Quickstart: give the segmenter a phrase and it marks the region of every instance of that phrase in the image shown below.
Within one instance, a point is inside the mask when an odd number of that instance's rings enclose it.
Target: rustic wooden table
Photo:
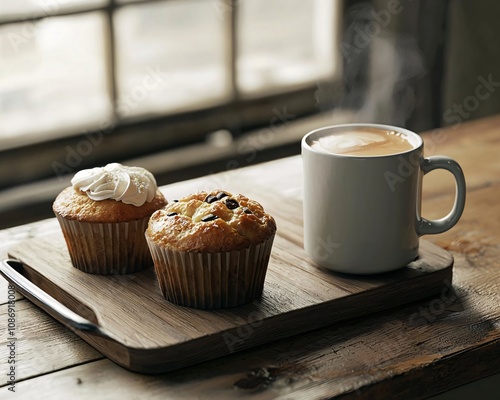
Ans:
[[[245,398],[268,399],[277,397],[291,399],[356,398],[419,398],[431,396],[500,371],[500,226],[500,116],[453,126],[446,130],[423,133],[427,155],[444,154],[456,159],[463,166],[468,186],[467,205],[461,221],[450,231],[427,239],[451,251],[455,258],[453,296],[441,296],[293,337],[167,374],[152,376],[131,373],[109,361],[79,338],[18,294],[15,304],[15,344],[9,338],[8,321],[8,284],[0,278],[1,398],[46,399],[144,399]],[[164,192],[170,200],[194,190],[220,187],[254,197],[270,208],[278,208],[276,202],[301,199],[301,157],[292,157],[239,170],[234,170],[164,187]],[[424,178],[423,215],[430,219],[442,216],[450,209],[454,194],[453,179],[444,172],[434,172]],[[9,246],[25,238],[48,234],[59,229],[55,220],[52,219],[0,231],[0,256],[5,257]],[[15,393],[8,392],[9,359],[13,348],[15,363]]]

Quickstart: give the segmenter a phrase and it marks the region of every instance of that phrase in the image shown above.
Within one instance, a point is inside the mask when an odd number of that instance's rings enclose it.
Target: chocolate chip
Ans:
[[[174,198],[173,202],[179,202],[179,200],[175,199]]]
[[[212,221],[218,218],[219,217],[213,214],[208,214],[208,215],[202,218],[201,221],[203,222],[207,222]]]
[[[223,192],[219,192],[216,196],[218,200],[220,200],[225,197],[230,196],[227,193]]]
[[[210,204],[218,200],[216,196],[211,195],[207,195],[207,197],[203,200],[206,202]]]
[[[239,206],[239,204],[236,200],[232,199],[226,199],[225,204],[227,207],[228,208],[232,210],[238,208]]]
[[[247,214],[252,214],[252,212],[249,208],[245,207],[244,206],[243,211]]]
[[[170,216],[168,217],[178,215],[178,213],[176,212],[170,212],[166,214],[168,215],[166,216]]]

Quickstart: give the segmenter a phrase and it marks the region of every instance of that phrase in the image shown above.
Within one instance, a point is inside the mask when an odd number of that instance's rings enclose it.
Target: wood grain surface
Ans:
[[[17,320],[23,335],[18,336],[19,358],[19,374],[15,395],[6,391],[5,383],[0,383],[1,397],[16,399],[116,399],[275,399],[414,399],[425,398],[493,374],[500,372],[500,232],[499,228],[500,206],[500,116],[452,126],[448,130],[424,133],[427,155],[443,154],[454,158],[462,165],[468,186],[467,202],[463,217],[451,231],[425,239],[451,251],[455,259],[453,282],[454,295],[442,300],[441,295],[346,322],[325,327],[176,371],[154,376],[132,373],[105,359],[70,331],[19,295]],[[162,188],[170,200],[199,188],[218,187],[250,194],[267,206],[267,202],[258,196],[267,192],[284,202],[301,201],[301,165],[299,156],[216,175],[207,174],[203,179],[178,183]],[[424,178],[423,216],[437,219],[448,212],[453,200],[454,183],[452,177],[433,171]],[[8,247],[28,237],[40,237],[58,230],[56,220],[49,220],[0,231],[0,253],[4,258]],[[0,300],[5,303],[8,284],[0,277]],[[0,326],[0,347],[6,346],[5,329]],[[277,222],[283,232],[289,216],[284,215]],[[300,232],[292,231],[289,239],[300,237]],[[497,399],[482,392],[480,399]],[[7,370],[0,359],[0,373]]]
[[[262,298],[246,305],[229,309],[206,311],[177,306],[166,301],[160,293],[153,267],[135,274],[115,276],[103,276],[84,273],[72,266],[65,242],[60,232],[55,234],[18,243],[9,250],[9,255],[25,264],[25,276],[70,309],[104,328],[115,340],[111,340],[76,330],[77,334],[102,353],[120,365],[137,372],[158,373],[180,368],[279,339],[410,302],[449,290],[446,285],[451,286],[453,258],[448,252],[427,242],[422,242],[418,259],[396,272],[364,277],[336,274],[312,264],[305,254],[301,243],[297,244],[282,237],[279,230],[273,248]],[[300,203],[296,202],[285,207],[282,202],[279,207],[269,207],[272,214],[280,208],[290,215],[300,215]]]

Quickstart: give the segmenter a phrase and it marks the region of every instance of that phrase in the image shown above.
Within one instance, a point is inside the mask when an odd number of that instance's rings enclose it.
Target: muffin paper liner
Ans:
[[[151,252],[159,285],[162,293],[166,300],[179,305],[201,309],[211,309],[235,307],[252,301],[262,295],[267,268],[274,239],[274,235],[262,243],[242,250],[226,252],[205,253],[201,252],[185,252],[173,250],[160,246],[145,235]]]
[[[95,223],[72,220],[56,215],[65,238],[73,266],[82,271],[93,274],[125,274],[137,272],[153,265],[152,259],[143,233],[147,228],[149,217],[128,222],[112,223]]]

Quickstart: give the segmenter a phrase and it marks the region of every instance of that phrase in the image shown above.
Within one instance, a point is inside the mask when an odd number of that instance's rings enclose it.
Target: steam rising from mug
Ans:
[[[416,105],[415,82],[425,71],[423,55],[413,36],[392,33],[388,27],[390,22],[376,17],[376,12],[370,3],[362,3],[350,8],[346,14],[349,24],[344,32],[340,46],[340,55],[343,59],[342,89],[338,88],[335,83],[320,83],[316,92],[316,100],[319,108],[325,110],[355,110],[352,120],[358,122],[370,122],[387,123],[398,126],[405,126]],[[405,1],[403,12],[410,12],[412,4]],[[399,18],[401,14],[390,14],[390,20]]]

